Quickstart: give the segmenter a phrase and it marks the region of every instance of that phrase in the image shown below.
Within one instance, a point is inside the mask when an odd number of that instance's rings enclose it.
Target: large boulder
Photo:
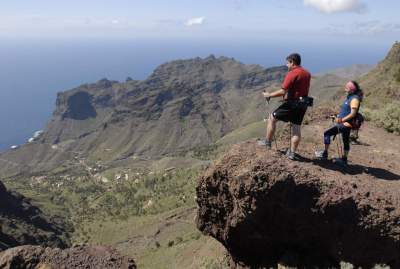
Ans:
[[[78,246],[71,248],[62,250],[58,248],[53,249],[36,246],[19,246],[21,247],[12,248],[0,253],[0,268],[9,269],[19,268],[23,269],[28,268],[37,269],[80,268],[95,269],[99,268],[108,269],[135,269],[136,265],[133,259],[128,258],[121,255],[113,248],[101,246]]]
[[[280,262],[307,268],[314,267],[338,267],[341,260],[365,268],[370,268],[377,264],[387,264],[395,268],[400,268],[400,193],[398,189],[398,182],[375,179],[368,174],[357,176],[344,174],[339,170],[327,170],[327,165],[306,158],[303,162],[295,162],[288,160],[279,152],[266,150],[256,146],[254,142],[247,142],[235,146],[213,166],[208,168],[200,178],[196,189],[198,207],[197,226],[204,234],[212,236],[224,245],[232,258],[231,263],[233,268],[261,268],[273,266]]]

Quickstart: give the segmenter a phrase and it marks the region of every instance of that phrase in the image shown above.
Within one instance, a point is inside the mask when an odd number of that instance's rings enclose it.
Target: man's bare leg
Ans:
[[[275,131],[276,127],[276,123],[277,121],[273,116],[271,113],[267,124],[266,139],[268,141],[272,141]]]
[[[292,131],[291,146],[291,150],[292,152],[296,152],[300,142],[301,138],[301,125],[292,124]]]

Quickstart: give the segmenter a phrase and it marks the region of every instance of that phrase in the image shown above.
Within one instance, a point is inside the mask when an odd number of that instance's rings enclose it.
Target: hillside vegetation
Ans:
[[[384,127],[387,131],[399,134],[400,128],[400,65],[400,43],[396,42],[391,49],[385,59],[378,64],[376,68],[360,78],[361,85],[365,92],[364,109],[366,116],[380,127]]]

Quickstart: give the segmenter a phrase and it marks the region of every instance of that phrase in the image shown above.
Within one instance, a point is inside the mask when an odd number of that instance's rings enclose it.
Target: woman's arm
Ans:
[[[351,113],[342,118],[342,122],[345,122],[351,119],[356,116],[360,103],[360,102],[357,98],[353,98],[350,104],[351,109]]]

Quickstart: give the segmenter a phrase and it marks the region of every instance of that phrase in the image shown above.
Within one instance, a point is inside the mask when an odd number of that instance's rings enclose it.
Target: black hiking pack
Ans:
[[[354,130],[359,130],[364,122],[364,117],[361,113],[357,112],[356,116],[352,118],[349,122],[351,125],[351,129]]]

